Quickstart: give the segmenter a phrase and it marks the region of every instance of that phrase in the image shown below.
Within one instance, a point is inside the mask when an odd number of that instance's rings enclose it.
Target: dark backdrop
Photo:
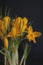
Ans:
[[[2,4],[2,7],[3,7],[3,15],[5,11],[4,11],[6,7],[6,4],[8,8],[11,8],[11,11],[10,11],[10,16],[17,17],[17,16],[21,16],[22,17],[26,16],[29,19],[29,21],[31,21],[32,22],[32,26],[33,26],[34,30],[37,30],[43,33],[43,19],[42,16],[43,16],[43,9],[42,9],[43,8],[43,5],[42,4],[41,1],[39,1],[38,0],[36,1],[34,0],[34,1],[33,0],[31,1],[31,0],[24,0],[22,1],[22,0],[0,0],[0,8]],[[36,45],[32,43],[32,45],[33,47],[32,47],[29,57],[27,59],[26,65],[43,65],[43,34],[42,35],[40,38],[37,39],[37,44]],[[3,55],[0,54],[0,65],[3,65]],[[3,47],[3,44],[2,41],[0,40],[0,49]],[[22,45],[20,46],[21,49],[19,50],[21,54],[23,49],[22,49]],[[21,51],[20,50],[21,50]]]

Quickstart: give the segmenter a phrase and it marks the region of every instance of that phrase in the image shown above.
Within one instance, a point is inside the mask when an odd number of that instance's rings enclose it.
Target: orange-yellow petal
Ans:
[[[9,46],[8,40],[5,36],[4,39],[4,47],[8,49],[8,44]]]
[[[7,30],[10,24],[10,17],[7,16],[3,18],[3,19],[5,26],[6,30]]]
[[[39,32],[36,31],[34,32],[33,33],[35,37],[40,37],[41,36],[41,32]]]
[[[5,16],[3,20],[7,23],[9,23],[10,19],[10,18],[11,17],[7,16],[6,17]]]
[[[34,35],[35,34],[28,34],[30,35],[26,35],[26,38],[31,42],[32,40],[35,44],[36,42]]]
[[[27,28],[27,33],[29,33],[29,34],[33,32],[33,29],[31,25]]]
[[[23,25],[26,25],[28,22],[28,20],[25,16],[23,19]]]
[[[21,23],[22,19],[21,17],[17,17],[15,20],[15,27],[19,28],[18,27],[20,26],[20,21]]]
[[[36,43],[35,37],[33,40],[34,43]]]
[[[8,34],[8,37],[15,38],[17,36],[17,32],[18,33],[16,28],[14,27],[13,26],[11,30]]]
[[[5,31],[5,27],[4,24],[2,20],[0,20],[0,32],[1,30],[4,34]]]

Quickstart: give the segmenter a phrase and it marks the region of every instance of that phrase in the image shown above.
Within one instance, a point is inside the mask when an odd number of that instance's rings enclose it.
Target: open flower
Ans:
[[[29,26],[27,31],[28,35],[27,33],[26,38],[30,41],[34,41],[32,42],[36,43],[35,37],[36,38],[41,36],[41,32],[40,32],[35,31],[34,33],[32,26]]]

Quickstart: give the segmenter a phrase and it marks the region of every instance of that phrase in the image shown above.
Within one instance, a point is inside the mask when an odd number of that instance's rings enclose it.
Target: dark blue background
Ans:
[[[23,17],[26,16],[29,20],[30,22],[30,20],[34,22],[33,23],[32,25],[34,30],[42,32],[42,36],[41,37],[37,39],[37,41],[36,45],[32,43],[32,47],[29,57],[27,59],[26,65],[43,65],[43,17],[42,19],[43,15],[43,7],[42,2],[37,0],[38,1],[33,0],[35,1],[31,0],[33,1],[29,0],[22,0],[24,1],[20,0],[0,0],[0,8],[2,4],[3,9],[3,13],[4,15],[4,11],[7,4],[8,8],[11,8],[10,15],[11,16],[15,17],[19,16]],[[3,65],[3,58],[2,60],[3,57],[0,53],[0,65]],[[20,48],[22,49],[19,50],[20,52],[21,54],[23,49],[22,48],[23,47],[21,44]],[[3,44],[1,40],[0,42],[0,50],[1,48],[1,44],[3,48]],[[20,51],[20,50],[21,50],[22,51]]]

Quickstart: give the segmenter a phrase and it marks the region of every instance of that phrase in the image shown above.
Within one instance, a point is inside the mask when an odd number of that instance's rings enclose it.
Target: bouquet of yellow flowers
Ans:
[[[30,51],[31,47],[30,45],[28,49],[28,43],[26,43],[24,50],[23,56],[22,57],[19,63],[18,51],[19,45],[20,45],[22,40],[26,39],[30,41],[28,42],[34,41],[32,42],[36,43],[36,38],[41,36],[41,32],[35,31],[33,31],[33,29],[31,25],[28,25],[28,19],[25,17],[21,18],[23,17],[17,17],[13,19],[12,19],[8,16],[4,16],[6,17],[0,17],[0,40],[1,38],[4,44],[4,48],[0,50],[0,54],[1,52],[4,56],[5,54],[5,58],[4,62],[5,60],[5,65],[22,65],[23,62],[23,65],[27,65],[25,64],[26,62],[26,60]],[[4,53],[3,51],[4,49]]]

